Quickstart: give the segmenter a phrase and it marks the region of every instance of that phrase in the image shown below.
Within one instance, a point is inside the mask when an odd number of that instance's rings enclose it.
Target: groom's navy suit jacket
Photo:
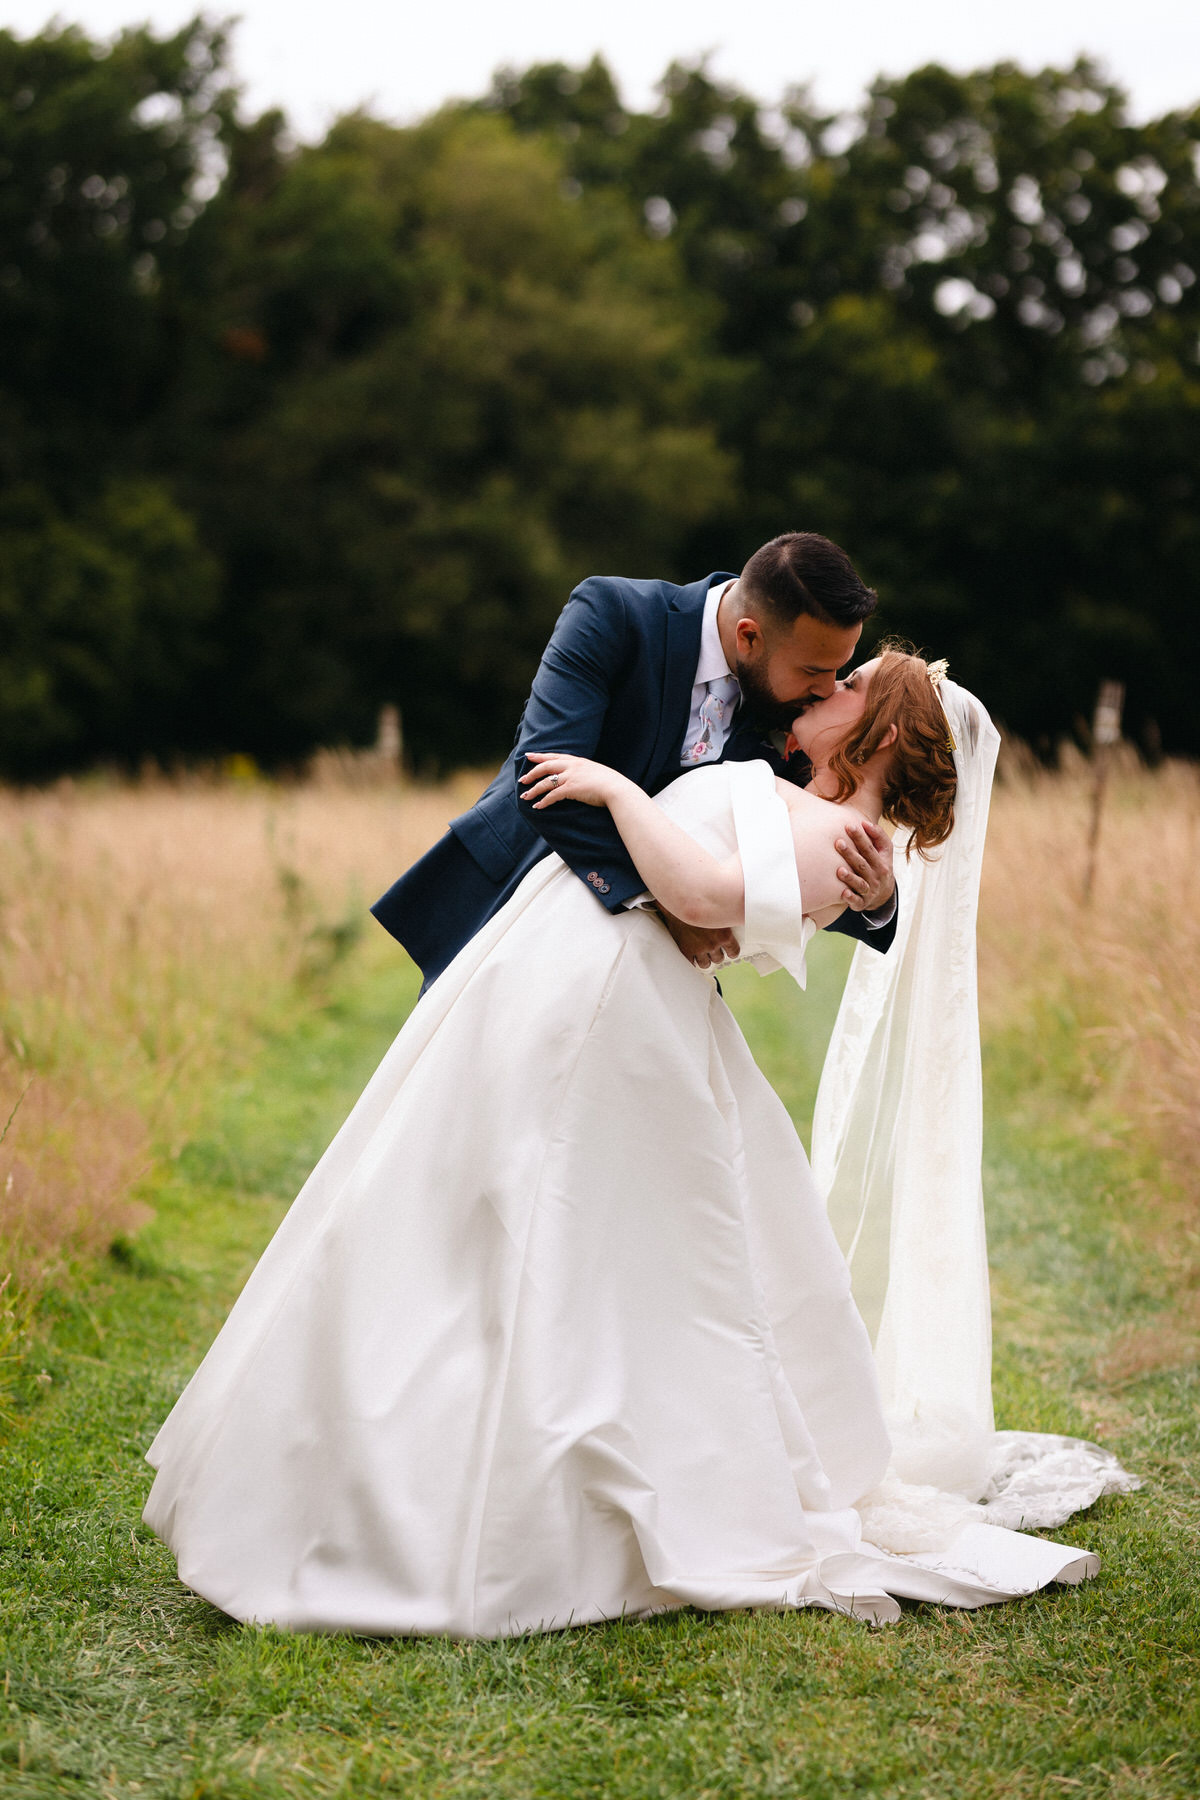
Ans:
[[[717,572],[687,586],[614,577],[589,577],[571,595],[543,656],[507,762],[478,802],[451,823],[446,835],[375,903],[371,912],[408,950],[429,984],[505,902],[538,859],[555,850],[608,910],[615,911],[646,889],[606,810],[568,800],[534,813],[517,786],[530,751],[572,753],[615,767],[652,795],[678,776],[698,658],[704,606],[710,584],[734,578]],[[800,757],[787,763],[738,711],[721,760],[765,759],[776,773],[803,782],[810,772]],[[834,927],[886,951],[894,937],[895,921],[872,932],[854,912],[846,912]]]

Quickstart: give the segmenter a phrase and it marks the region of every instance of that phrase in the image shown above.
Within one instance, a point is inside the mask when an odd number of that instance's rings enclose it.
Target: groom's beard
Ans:
[[[794,718],[816,702],[811,695],[795,700],[783,700],[771,689],[766,676],[758,667],[740,660],[735,672],[741,691],[741,704],[751,724],[764,734],[779,731],[790,731]]]

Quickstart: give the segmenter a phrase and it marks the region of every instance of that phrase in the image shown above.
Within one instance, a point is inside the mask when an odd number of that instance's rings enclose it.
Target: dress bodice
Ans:
[[[656,803],[711,854],[723,859],[736,852],[741,858],[745,883],[745,924],[738,933],[742,960],[750,962],[763,974],[785,967],[802,988],[806,982],[805,950],[817,927],[805,917],[787,805],[778,792],[772,770],[764,760],[703,766],[680,776],[656,796]]]

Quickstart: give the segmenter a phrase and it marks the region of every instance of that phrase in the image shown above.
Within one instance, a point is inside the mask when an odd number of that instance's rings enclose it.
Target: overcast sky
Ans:
[[[669,61],[712,53],[711,69],[769,103],[792,84],[811,82],[817,100],[831,109],[849,107],[877,73],[902,74],[932,59],[962,70],[1009,58],[1029,67],[1069,63],[1081,50],[1100,57],[1132,97],[1135,118],[1200,102],[1200,10],[1194,0],[904,0],[613,0],[602,6],[551,0],[419,0],[243,0],[205,9],[217,16],[240,13],[233,58],[251,111],[282,104],[300,135],[317,136],[337,114],[363,103],[400,122],[425,114],[447,98],[480,95],[497,66],[555,60],[579,64],[600,50],[615,71],[628,104],[643,108]],[[159,31],[176,28],[200,9],[199,0],[76,0],[62,14],[97,36],[148,18]],[[37,0],[0,0],[0,21],[23,36],[42,29],[51,9]]]

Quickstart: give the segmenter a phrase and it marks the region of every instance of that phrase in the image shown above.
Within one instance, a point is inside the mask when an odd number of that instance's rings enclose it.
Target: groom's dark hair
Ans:
[[[744,567],[739,578],[740,590],[747,599],[758,602],[774,621],[789,627],[803,613],[829,624],[846,627],[862,623],[877,606],[877,594],[862,582],[845,551],[819,533],[790,531],[777,536],[754,553]]]

